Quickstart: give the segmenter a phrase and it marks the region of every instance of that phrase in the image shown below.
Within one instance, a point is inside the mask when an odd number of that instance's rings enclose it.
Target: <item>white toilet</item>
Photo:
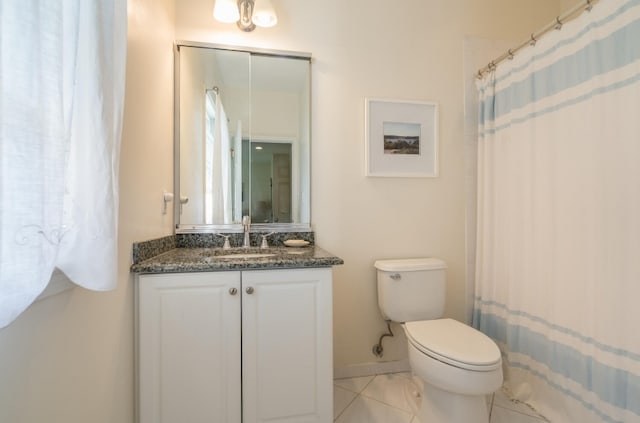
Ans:
[[[445,273],[446,265],[442,260],[434,258],[421,258],[417,259],[379,260],[374,263],[377,270],[378,301],[380,309],[386,320],[401,322],[408,339],[409,360],[412,371],[425,385],[419,417],[422,423],[489,423],[486,396],[500,388],[503,380],[501,356],[497,345],[486,335],[466,325],[451,319],[442,319],[445,301],[446,283]]]

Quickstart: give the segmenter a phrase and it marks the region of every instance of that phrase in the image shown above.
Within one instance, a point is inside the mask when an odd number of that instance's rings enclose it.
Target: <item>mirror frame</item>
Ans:
[[[311,53],[256,48],[187,41],[175,41],[174,46],[174,194],[174,223],[175,233],[230,233],[243,232],[243,224],[180,224],[181,205],[180,182],[180,56],[179,47],[191,47],[235,51],[257,55],[305,60],[311,65]],[[251,223],[251,232],[312,232],[311,223],[311,178],[309,178],[309,223]],[[311,175],[311,114],[311,101],[309,107],[309,175]],[[309,76],[309,95],[311,99],[311,70]]]

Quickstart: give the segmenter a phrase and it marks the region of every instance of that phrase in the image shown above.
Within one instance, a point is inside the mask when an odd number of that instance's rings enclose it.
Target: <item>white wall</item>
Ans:
[[[104,293],[91,292],[78,287],[35,304],[7,328],[0,330],[0,422],[7,423],[133,423],[134,401],[133,289],[129,271],[131,242],[172,234],[172,215],[161,216],[162,188],[172,188],[172,123],[173,119],[172,92],[172,43],[174,39],[174,0],[129,0],[129,24],[125,116],[123,133],[120,180],[119,282],[116,290]]]
[[[345,259],[345,265],[335,268],[334,297],[334,366],[339,367],[375,361],[371,348],[384,328],[377,306],[373,261],[380,258],[435,256],[443,258],[449,265],[446,315],[465,320],[465,258],[464,254],[465,206],[463,120],[463,48],[465,35],[519,42],[554,18],[560,11],[560,0],[521,1],[505,0],[407,0],[400,2],[377,0],[273,1],[279,15],[279,25],[247,34],[237,30],[233,24],[221,24],[211,20],[211,2],[203,0],[180,0],[176,10],[176,37],[180,39],[312,52],[313,56],[312,79],[312,220],[319,245]],[[435,179],[377,179],[364,177],[364,97],[437,101],[440,105],[440,177]],[[406,358],[403,336],[385,342],[385,361]]]
[[[572,7],[576,6],[580,3],[584,3],[584,0],[561,0],[561,10],[564,11],[570,10]]]

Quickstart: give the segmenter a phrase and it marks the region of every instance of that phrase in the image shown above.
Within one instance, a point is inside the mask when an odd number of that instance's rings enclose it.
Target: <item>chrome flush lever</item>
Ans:
[[[394,273],[396,274],[391,274],[390,277],[392,280],[396,281],[401,279],[401,275],[398,273]]]

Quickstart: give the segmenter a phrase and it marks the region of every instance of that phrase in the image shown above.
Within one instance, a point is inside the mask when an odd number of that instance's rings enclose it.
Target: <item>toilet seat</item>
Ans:
[[[477,371],[491,371],[497,369],[501,364],[501,356],[500,351],[494,341],[484,334],[453,319],[439,319],[409,322],[405,323],[406,333],[410,343],[423,353],[435,359],[462,369]]]

